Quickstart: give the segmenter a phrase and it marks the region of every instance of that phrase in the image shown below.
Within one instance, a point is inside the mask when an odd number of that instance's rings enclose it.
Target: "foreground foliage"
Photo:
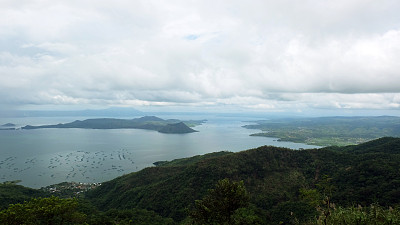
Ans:
[[[29,201],[22,204],[21,203],[10,205],[7,209],[0,212],[0,224],[13,224],[17,225],[22,224],[28,224],[32,225],[41,224],[84,224],[86,215],[77,211],[78,203],[76,199],[61,199],[57,197],[50,197],[48,198],[41,198],[33,199]]]
[[[170,218],[164,218],[154,212],[142,209],[138,209],[128,209],[122,210],[112,209],[105,212],[100,212],[92,213],[87,220],[87,224],[100,225],[113,225],[115,224],[122,225],[172,225],[177,224]]]
[[[353,225],[369,225],[373,224],[378,225],[396,225],[400,224],[400,210],[391,208],[385,208],[375,204],[373,204],[367,207],[358,206],[356,207],[345,207],[347,208],[340,207],[333,209],[331,214],[326,220],[321,217],[313,222],[303,223],[306,225]]]
[[[5,183],[0,183],[0,210],[7,208],[10,204],[22,203],[29,200],[34,197],[44,197],[47,195],[43,192],[35,189],[24,187],[20,185],[17,185],[18,182],[3,182]]]
[[[122,210],[112,209],[105,212],[99,211],[86,202],[75,199],[64,199],[54,196],[46,198],[35,198],[25,202],[24,203],[12,204],[6,209],[0,211],[0,224],[9,225],[19,225],[23,224],[27,225],[58,224],[56,225],[69,224],[82,224],[105,225],[109,225],[118,224],[122,225],[126,224],[135,225],[171,225],[176,223],[172,219],[164,218],[153,212],[142,209],[136,209]]]
[[[217,183],[215,189],[210,189],[207,195],[201,200],[196,200],[194,208],[189,214],[192,220],[193,224],[233,224],[233,216],[238,209],[248,206],[249,202],[249,198],[245,188],[243,182],[232,182],[227,179],[223,179]]]

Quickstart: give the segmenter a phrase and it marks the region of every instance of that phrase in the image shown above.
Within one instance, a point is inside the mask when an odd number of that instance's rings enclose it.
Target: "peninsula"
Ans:
[[[33,129],[52,128],[73,128],[96,129],[140,129],[153,130],[158,131],[162,133],[173,133],[177,134],[198,132],[185,124],[190,124],[190,126],[194,126],[199,125],[205,122],[204,120],[198,120],[182,121],[174,119],[170,119],[166,120],[153,116],[146,116],[141,118],[129,119],[101,118],[81,120],[77,120],[73,122],[69,123],[50,125],[32,126],[28,125],[21,128],[27,130]]]
[[[256,124],[247,125],[243,126],[244,128],[261,130],[262,132],[253,134],[250,136],[260,136],[278,138],[278,141],[287,141],[322,146],[327,146],[334,145],[341,146],[359,144],[379,138],[387,136],[400,137],[400,117],[388,116],[371,116],[369,117],[332,117],[302,118],[280,119],[276,119],[257,121],[252,121]]]

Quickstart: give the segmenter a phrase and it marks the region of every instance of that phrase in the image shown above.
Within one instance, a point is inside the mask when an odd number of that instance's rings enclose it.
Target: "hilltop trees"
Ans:
[[[228,179],[224,179],[217,182],[215,189],[210,189],[207,195],[201,200],[196,200],[194,208],[189,214],[193,224],[235,224],[235,221],[242,223],[245,218],[254,220],[254,217],[249,217],[248,215],[252,216],[252,212],[244,208],[249,205],[249,197],[242,181],[238,182],[231,181]]]

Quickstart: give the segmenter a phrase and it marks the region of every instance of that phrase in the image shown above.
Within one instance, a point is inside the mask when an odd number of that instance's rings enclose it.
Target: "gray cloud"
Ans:
[[[49,105],[161,105],[226,106],[267,109],[316,108],[349,108],[398,109],[400,105],[400,66],[398,62],[400,55],[400,3],[396,1],[304,1],[181,1],[120,1],[99,1],[95,4],[89,1],[71,1],[60,3],[52,1],[25,1],[0,3],[0,99],[0,104],[22,106],[26,104]]]

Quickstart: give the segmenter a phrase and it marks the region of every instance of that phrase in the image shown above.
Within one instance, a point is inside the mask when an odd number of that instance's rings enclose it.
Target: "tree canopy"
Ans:
[[[37,198],[21,203],[11,205],[6,209],[0,212],[0,224],[20,225],[23,224],[29,225],[56,224],[62,225],[65,224],[84,224],[86,215],[82,213],[77,210],[78,206],[78,201],[75,199],[61,199],[61,198],[52,196],[48,198]]]
[[[248,206],[249,202],[249,197],[245,188],[243,181],[237,182],[231,181],[228,179],[224,179],[219,181],[216,185],[215,189],[210,189],[207,195],[201,200],[196,200],[195,203],[194,209],[191,211],[190,216],[193,220],[194,224],[232,224],[232,217],[236,210]]]

